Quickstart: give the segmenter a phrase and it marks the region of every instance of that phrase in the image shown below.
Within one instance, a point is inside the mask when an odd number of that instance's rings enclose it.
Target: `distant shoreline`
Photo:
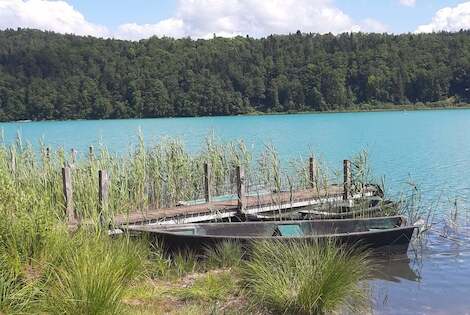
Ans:
[[[343,113],[356,113],[379,112],[386,112],[409,111],[418,111],[441,110],[451,110],[466,109],[470,109],[470,104],[460,104],[462,105],[438,106],[427,106],[405,105],[395,105],[392,107],[364,108],[350,108],[329,110],[319,111],[297,111],[275,112],[254,112],[245,114],[237,115],[240,116],[246,116],[279,115],[302,114],[320,114]]]
[[[243,114],[231,115],[198,116],[174,116],[164,117],[122,118],[92,119],[75,119],[53,120],[30,120],[28,119],[16,121],[0,121],[0,123],[20,123],[43,122],[66,121],[79,121],[110,120],[143,119],[157,119],[180,118],[200,118],[223,117],[255,116],[286,115],[318,114],[350,113],[384,112],[413,111],[447,110],[470,109],[470,104],[463,103],[458,105],[435,106],[429,105],[425,106],[407,105],[396,105],[388,107],[368,108],[350,108],[319,111],[296,111],[274,112],[266,112],[256,111]]]

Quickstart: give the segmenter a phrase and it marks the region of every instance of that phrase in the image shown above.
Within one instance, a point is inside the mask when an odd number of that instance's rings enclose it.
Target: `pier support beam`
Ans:
[[[88,155],[90,161],[93,161],[94,159],[94,150],[93,146],[89,146],[89,150]]]
[[[211,169],[210,164],[206,162],[205,164],[204,162],[204,185],[205,199],[206,203],[210,203],[212,201],[211,188],[212,185],[211,180]]]
[[[108,174],[106,170],[99,170],[99,210],[101,223],[103,224],[104,218],[104,213],[108,210],[108,206],[109,184],[109,179]]]
[[[352,175],[351,172],[351,162],[348,160],[344,160],[343,163],[344,184],[343,200],[349,200],[351,196]]]
[[[246,207],[246,199],[245,178],[245,171],[243,166],[237,166],[236,168],[237,180],[237,187],[238,201],[239,213],[242,217],[244,214],[245,209]]]
[[[310,186],[311,188],[315,188],[316,184],[316,179],[317,171],[315,159],[314,157],[310,157],[309,160],[309,178]]]
[[[74,165],[75,165],[76,161],[77,161],[77,157],[78,151],[75,149],[71,149],[71,164]]]
[[[65,213],[67,218],[67,222],[70,230],[74,230],[78,227],[78,222],[76,214],[74,209],[73,198],[72,174],[71,168],[67,166],[62,168],[63,190],[65,202]]]

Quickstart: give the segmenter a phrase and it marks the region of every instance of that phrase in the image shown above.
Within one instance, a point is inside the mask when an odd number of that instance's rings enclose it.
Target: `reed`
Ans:
[[[143,136],[139,134],[139,143],[124,155],[116,155],[103,146],[96,147],[93,154],[79,152],[76,157],[62,148],[51,149],[41,142],[38,149],[24,142],[19,135],[13,144],[0,143],[0,254],[0,313],[27,313],[37,309],[44,313],[91,314],[119,313],[123,311],[121,300],[127,290],[143,273],[153,279],[175,279],[197,272],[202,272],[216,268],[240,270],[244,253],[238,244],[224,244],[207,252],[204,258],[185,251],[169,257],[161,249],[147,250],[148,244],[145,240],[111,239],[106,234],[108,225],[98,224],[103,221],[111,223],[114,215],[136,211],[174,206],[181,202],[199,202],[204,198],[203,175],[203,163],[211,163],[213,192],[222,198],[228,198],[236,194],[235,165],[245,166],[248,192],[253,195],[269,192],[311,187],[307,164],[301,157],[288,163],[282,163],[274,146],[270,145],[257,155],[253,154],[243,141],[223,143],[213,136],[207,137],[199,151],[189,152],[180,140],[166,137],[151,147],[146,146]],[[73,177],[74,209],[81,220],[90,222],[73,235],[67,230],[61,172],[65,164],[71,168]],[[226,291],[224,276],[201,280],[189,295],[212,301]],[[98,200],[98,170],[108,170],[110,180],[108,207],[101,209]],[[332,172],[319,161],[315,186],[321,189],[329,184]],[[213,292],[204,297],[204,287],[211,287]],[[270,300],[262,300],[270,305]]]
[[[80,151],[74,160],[71,152],[65,152],[62,148],[50,149],[41,142],[39,150],[23,142],[20,136],[14,143],[0,145],[0,170],[2,177],[2,182],[9,190],[7,194],[2,193],[0,198],[11,198],[3,203],[12,211],[21,207],[22,211],[40,208],[48,212],[47,216],[63,219],[64,200],[62,188],[61,169],[66,164],[72,168],[74,207],[79,218],[97,223],[104,217],[107,222],[111,222],[114,215],[128,213],[134,211],[144,211],[149,208],[161,208],[174,206],[183,201],[202,200],[204,196],[203,177],[203,163],[210,163],[212,172],[213,194],[220,196],[232,196],[236,194],[235,167],[239,165],[245,166],[248,193],[254,195],[274,191],[291,190],[310,187],[304,163],[300,159],[282,164],[274,146],[268,145],[256,157],[249,151],[243,141],[223,143],[212,136],[206,138],[199,151],[190,154],[180,140],[172,138],[162,138],[160,142],[150,147],[146,146],[141,134],[138,143],[126,155],[116,155],[103,146],[97,148],[93,157]],[[110,178],[108,207],[100,214],[98,199],[98,170],[106,170]],[[332,172],[319,167],[316,187],[328,185],[327,180]]]

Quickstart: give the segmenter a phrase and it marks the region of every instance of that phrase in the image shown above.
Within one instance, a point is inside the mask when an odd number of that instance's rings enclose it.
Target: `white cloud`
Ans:
[[[416,0],[399,0],[400,4],[406,6],[410,7],[414,7],[416,4]]]
[[[105,27],[88,22],[81,13],[77,11],[70,5],[63,1],[29,0],[25,1],[21,0],[0,0],[0,29],[13,28],[32,28],[44,30],[48,30],[63,33],[71,33],[81,35],[89,35],[101,37],[107,36],[108,32]]]
[[[124,24],[119,26],[116,36],[120,38],[132,39],[136,39],[147,38],[155,35],[162,36],[167,36],[179,38],[185,36],[184,27],[184,21],[180,19],[170,18],[155,24],[148,24],[140,25],[136,23],[130,23]]]
[[[112,37],[136,40],[153,36],[169,36],[178,38],[189,36],[195,38],[210,38],[214,34],[227,37],[248,34],[255,37],[265,36],[271,34],[281,34],[292,33],[297,31],[323,33],[331,32],[336,33],[351,31],[366,31],[383,32],[387,28],[381,23],[371,18],[356,22],[333,4],[333,0],[177,0],[177,8],[174,16],[153,24],[126,23],[121,25],[114,31],[110,31],[106,27],[87,21],[84,16],[65,1],[37,0],[0,0],[0,29],[13,28],[30,28],[82,35],[90,35],[100,37]]]
[[[458,31],[461,29],[470,29],[470,2],[465,2],[454,7],[446,7],[441,9],[437,11],[431,22],[427,24],[419,26],[416,31],[418,33],[426,33],[440,31]]]
[[[117,34],[120,38],[137,39],[146,38],[153,34],[161,36],[166,35],[179,37],[186,36],[197,38],[207,38],[212,37],[214,33],[220,36],[250,35],[256,37],[265,36],[271,34],[282,34],[291,33],[296,31],[325,33],[329,32],[338,33],[348,31],[370,30],[368,26],[378,27],[380,23],[371,23],[372,20],[368,20],[364,23],[356,23],[346,14],[334,6],[331,0],[267,0],[263,1],[257,0],[178,0],[177,10],[174,17],[155,24],[140,25],[136,24],[127,24],[120,27]]]
[[[381,23],[381,22],[374,19],[369,18],[361,21],[361,24],[360,22],[361,29],[366,30],[369,32],[382,33],[387,32],[388,28],[385,24]]]

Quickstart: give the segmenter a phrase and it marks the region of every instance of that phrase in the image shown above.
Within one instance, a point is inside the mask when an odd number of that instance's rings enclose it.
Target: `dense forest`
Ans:
[[[347,110],[366,105],[370,108],[408,104],[439,102],[465,103],[470,101],[470,31],[451,33],[387,35],[382,34],[346,33],[338,35],[304,34],[300,32],[289,35],[274,35],[259,39],[243,37],[202,40],[162,38],[152,38],[137,42],[59,34],[32,30],[0,30],[0,120],[110,118],[227,115],[260,112]]]

